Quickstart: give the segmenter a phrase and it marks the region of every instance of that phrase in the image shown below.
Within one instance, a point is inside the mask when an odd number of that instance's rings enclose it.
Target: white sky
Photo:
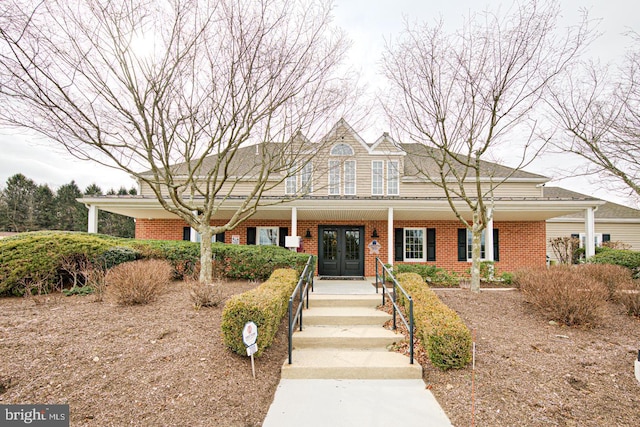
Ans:
[[[353,42],[350,58],[351,64],[362,73],[363,79],[373,90],[381,78],[377,73],[385,39],[393,38],[402,31],[404,15],[412,20],[432,22],[442,17],[447,28],[452,30],[460,26],[463,17],[471,11],[479,11],[486,5],[494,6],[502,3],[506,9],[511,2],[472,0],[337,0],[334,12],[336,23],[344,29]],[[48,183],[54,189],[74,179],[82,191],[91,183],[97,183],[104,191],[122,186],[129,188],[135,184],[128,174],[98,165],[92,162],[77,160],[54,144],[24,133],[18,133],[9,129],[0,129],[0,188],[4,187],[7,178],[20,172],[38,184]],[[602,19],[598,29],[605,34],[591,47],[590,55],[603,61],[609,61],[621,57],[629,41],[622,34],[630,29],[640,32],[640,2],[633,0],[561,0],[563,20],[567,25],[578,22],[579,8],[588,8],[591,18]],[[593,176],[594,183],[584,177],[572,178],[550,183],[616,202],[631,204],[623,195],[613,193],[603,188],[600,180]],[[579,162],[556,155],[546,157],[529,166],[526,170],[554,178],[562,176],[558,170],[551,165],[579,165]],[[383,120],[372,122],[371,127],[361,132],[366,141],[371,143],[387,129]]]

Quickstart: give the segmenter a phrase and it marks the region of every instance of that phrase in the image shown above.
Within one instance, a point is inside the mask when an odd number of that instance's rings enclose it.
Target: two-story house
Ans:
[[[322,156],[318,154],[294,176],[284,180],[264,194],[263,198],[283,199],[304,189],[306,194],[286,202],[265,206],[235,229],[215,236],[216,240],[231,244],[286,245],[286,236],[301,236],[301,250],[318,256],[318,274],[324,276],[374,276],[375,258],[379,257],[386,263],[426,263],[463,273],[470,268],[471,235],[456,218],[442,189],[424,179],[422,174],[430,165],[415,160],[425,148],[421,145],[396,143],[386,133],[372,144],[365,142],[343,119],[324,137]],[[524,267],[545,266],[547,253],[546,220],[572,214],[584,217],[584,233],[594,236],[594,210],[605,202],[594,198],[575,197],[571,194],[547,196],[542,190],[546,177],[486,162],[486,185],[508,178],[492,192],[492,219],[483,234],[482,257],[495,261],[498,271],[513,271]],[[136,238],[151,239],[197,240],[198,236],[184,221],[163,210],[150,189],[142,185],[138,196],[86,197],[81,200],[90,208],[89,231],[96,232],[97,213],[100,209],[133,217],[136,221]],[[262,150],[247,146],[237,153],[238,164],[259,165]],[[232,197],[224,200],[212,225],[223,224],[239,200]],[[243,186],[235,186],[233,195],[243,196]]]

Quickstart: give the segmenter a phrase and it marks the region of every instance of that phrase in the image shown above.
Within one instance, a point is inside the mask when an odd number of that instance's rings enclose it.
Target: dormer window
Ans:
[[[353,148],[349,145],[345,143],[339,143],[335,145],[331,148],[330,154],[333,156],[353,156],[354,152]]]

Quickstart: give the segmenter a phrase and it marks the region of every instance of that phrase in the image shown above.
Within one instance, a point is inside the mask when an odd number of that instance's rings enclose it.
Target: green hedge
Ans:
[[[107,269],[122,263],[139,259],[161,259],[169,261],[173,268],[174,278],[179,279],[195,273],[200,261],[200,243],[185,241],[141,240],[118,238],[104,235],[75,232],[42,232],[22,233],[8,238],[0,239],[0,295],[24,295],[26,286],[38,282],[42,284],[42,290],[49,291],[56,286],[67,285],[69,280],[68,273],[62,269],[62,260],[66,257],[72,257],[79,260],[84,259],[102,268]],[[295,268],[300,274],[310,255],[297,253],[278,247],[229,245],[215,242],[212,246],[214,260],[217,264],[217,270],[223,273],[225,277],[233,279],[266,280],[276,268]]]
[[[83,255],[88,261],[96,262],[111,249],[121,244],[122,240],[126,240],[103,235],[71,232],[30,232],[17,235],[12,237],[0,239],[0,295],[24,295],[26,285],[40,282],[43,290],[48,291],[59,284],[64,273],[61,268],[63,258],[72,256]]]
[[[235,295],[226,303],[223,312],[221,328],[225,345],[237,354],[246,355],[246,348],[242,340],[242,332],[246,322],[252,321],[258,326],[258,351],[255,356],[260,356],[264,350],[272,344],[283,316],[287,313],[288,305],[288,300],[297,283],[299,275],[294,269],[278,269],[273,272],[268,280],[256,288],[241,294]]]
[[[437,367],[443,370],[465,367],[471,360],[471,333],[457,313],[442,303],[434,292],[428,287],[420,276],[414,273],[401,273],[396,277],[400,285],[411,295],[414,302],[414,324],[416,333],[422,342],[432,363]],[[408,301],[403,301],[408,312]]]
[[[460,277],[454,272],[449,272],[442,268],[437,267],[433,265],[417,264],[398,264],[394,266],[394,274],[407,273],[414,273],[419,275],[427,282],[431,282],[432,286],[443,287],[459,287]]]

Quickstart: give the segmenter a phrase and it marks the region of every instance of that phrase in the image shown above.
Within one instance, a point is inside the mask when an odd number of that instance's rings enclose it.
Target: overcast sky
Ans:
[[[352,65],[361,72],[364,80],[374,89],[381,77],[377,75],[379,61],[384,45],[384,40],[393,38],[402,31],[404,15],[413,20],[432,22],[442,17],[447,28],[456,29],[470,11],[478,11],[486,5],[510,5],[510,2],[473,0],[336,0],[335,15],[336,23],[346,30],[353,43],[350,58]],[[22,173],[39,184],[47,183],[55,189],[74,179],[82,191],[91,183],[96,183],[105,191],[110,188],[131,187],[136,183],[125,173],[100,166],[91,162],[77,160],[55,145],[26,133],[19,133],[6,129],[0,129],[0,188],[4,186],[7,178],[17,173]],[[561,0],[563,24],[577,24],[580,8],[587,8],[591,17],[601,19],[599,30],[605,34],[591,47],[590,55],[603,61],[614,60],[622,55],[629,44],[623,33],[630,30],[640,31],[640,2],[632,0]],[[584,177],[556,181],[552,184],[617,202],[632,203],[619,194],[614,194],[601,187],[599,180],[592,178],[594,182]],[[553,178],[561,176],[558,170],[549,166],[556,164],[580,164],[574,161],[556,156],[546,156],[526,169]],[[371,144],[385,129],[384,121],[372,123],[371,128],[362,132],[362,136]]]

